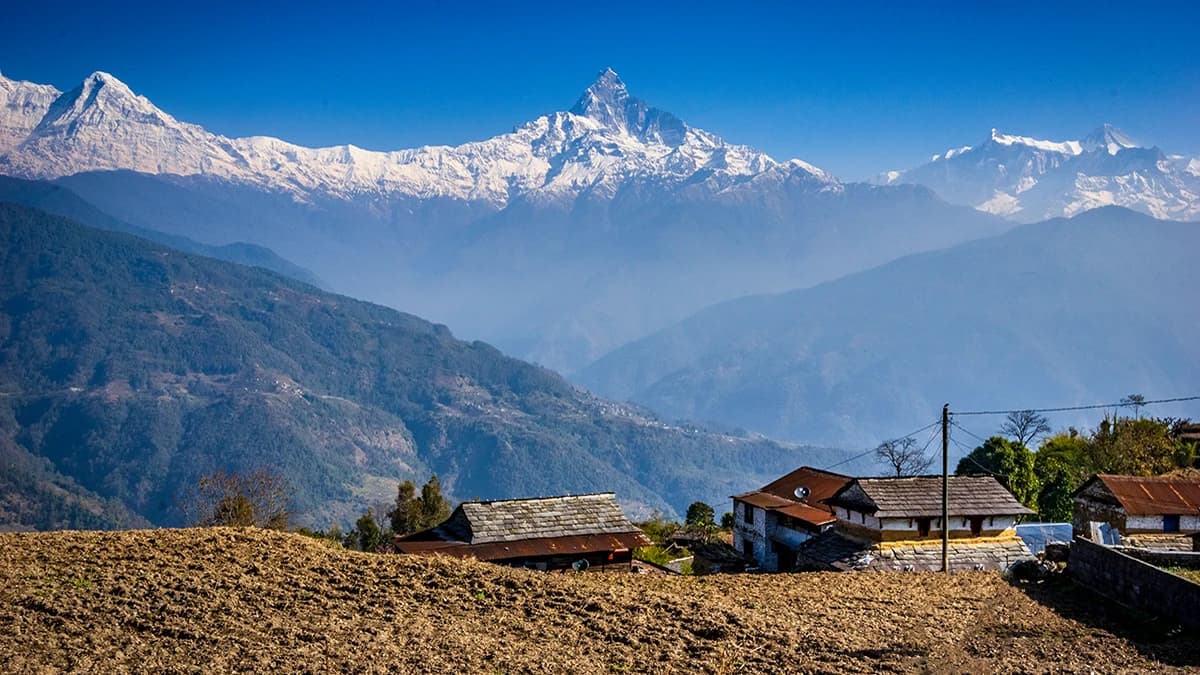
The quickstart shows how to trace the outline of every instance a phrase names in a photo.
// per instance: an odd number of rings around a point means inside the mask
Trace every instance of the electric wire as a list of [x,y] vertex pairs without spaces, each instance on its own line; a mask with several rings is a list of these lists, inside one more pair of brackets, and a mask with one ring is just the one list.
[[1179,397],[1139,401],[1141,402],[1127,401],[1114,403],[1044,408],[1021,408],[1002,410],[961,411],[951,411],[950,416],[985,415],[1004,415],[1023,412],[1041,413],[1099,409],[1132,407],[1139,408],[1149,405],[1200,400],[1200,395]]

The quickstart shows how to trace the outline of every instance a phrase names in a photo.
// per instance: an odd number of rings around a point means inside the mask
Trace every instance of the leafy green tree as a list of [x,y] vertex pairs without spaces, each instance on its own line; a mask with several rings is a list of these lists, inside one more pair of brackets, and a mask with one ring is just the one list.
[[381,532],[372,514],[368,511],[356,521],[355,530],[357,534],[357,539],[356,543],[359,550],[368,552],[373,551],[378,547],[381,542]]
[[714,509],[706,503],[701,501],[697,501],[690,504],[687,510],[685,518],[685,524],[690,527],[696,527],[708,529],[716,529]]
[[1195,459],[1195,449],[1170,433],[1170,421],[1151,418],[1105,418],[1089,439],[1088,452],[1082,467],[1087,474],[1110,473],[1133,475],[1156,475],[1191,466]]
[[1088,440],[1073,432],[1053,436],[1044,441],[1035,456],[1034,469],[1039,485],[1036,507],[1040,518],[1045,521],[1058,522],[1070,522],[1073,516],[1073,503],[1071,495],[1088,477],[1083,466],[1088,450]]
[[722,530],[732,530],[734,527],[734,516],[733,512],[724,512],[721,517],[720,526]]
[[420,511],[422,519],[422,529],[435,526],[448,518],[451,512],[450,502],[443,496],[440,482],[437,476],[433,475],[422,487],[420,501]]
[[420,531],[424,526],[422,503],[416,496],[416,486],[410,479],[399,484],[397,497],[393,509],[388,514],[393,532],[398,535],[402,535]]
[[984,472],[992,474],[1002,484],[1022,503],[1031,507],[1035,506],[1039,487],[1037,477],[1034,470],[1034,456],[1026,446],[994,435],[982,445],[976,448],[958,463],[955,473],[960,475]]

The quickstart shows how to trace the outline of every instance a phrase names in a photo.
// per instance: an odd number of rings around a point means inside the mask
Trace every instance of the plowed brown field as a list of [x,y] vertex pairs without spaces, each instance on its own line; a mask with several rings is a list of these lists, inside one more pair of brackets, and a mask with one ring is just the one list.
[[896,573],[683,577],[583,574],[555,575],[506,569],[481,563],[363,554],[332,549],[302,536],[254,530],[200,529],[95,533],[0,534],[0,671],[179,672],[263,671],[445,673],[540,672],[880,672],[1121,671],[1184,670],[1200,666],[1200,640],[1098,602],[1065,581],[1017,588],[993,573],[930,574]]

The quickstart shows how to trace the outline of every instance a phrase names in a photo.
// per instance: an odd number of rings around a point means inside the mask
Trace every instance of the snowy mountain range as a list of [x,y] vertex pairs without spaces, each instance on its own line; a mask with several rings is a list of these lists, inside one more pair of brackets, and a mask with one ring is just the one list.
[[241,241],[263,246],[316,273],[333,290],[419,314],[454,327],[461,334],[491,341],[508,352],[566,372],[713,302],[757,292],[775,292],[802,287],[917,252],[996,233],[1012,225],[997,217],[947,203],[925,188],[844,183],[802,160],[782,161],[691,126],[633,96],[615,72],[605,69],[565,111],[548,113],[493,138],[461,145],[378,152],[349,146],[309,149],[270,137],[229,138],[176,119],[109,74],[96,72],[70,91],[0,78],[0,174],[53,181],[122,222],[215,246]]
[[455,146],[430,146],[390,152],[369,151],[350,145],[310,149],[270,137],[229,138],[175,119],[108,73],[96,72],[65,94],[50,86],[0,79],[0,172],[26,178],[56,178],[87,171],[128,170],[145,173],[214,177],[287,192],[306,202],[317,196],[347,199],[378,196],[419,200],[445,198],[485,204],[497,211],[518,198],[541,204],[565,204],[579,198],[611,199],[624,182],[649,178],[670,186],[694,186],[718,192],[763,174],[799,175],[819,188],[838,184],[829,175],[799,160],[781,163],[746,146],[729,144],[629,95],[617,73],[606,69],[569,111],[547,114],[492,139]]
[[1105,124],[1079,140],[1051,141],[1006,134],[993,129],[988,139],[979,145],[954,148],[933,156],[928,163],[906,171],[887,172],[876,179],[879,184],[918,184],[929,188],[946,200],[1025,222],[1072,215],[1101,206],[1120,205],[1162,219],[1193,220],[1200,216],[1200,159],[1165,154],[1156,147],[1142,147],[1113,125]]

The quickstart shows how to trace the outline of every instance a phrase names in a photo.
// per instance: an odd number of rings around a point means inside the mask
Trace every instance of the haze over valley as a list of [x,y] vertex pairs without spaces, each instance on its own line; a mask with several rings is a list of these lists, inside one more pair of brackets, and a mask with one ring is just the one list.
[[[1161,148],[1136,108],[1096,105],[1095,114],[1128,113],[1139,134],[1125,133],[1118,118],[1072,115],[1073,136],[1019,128],[927,128],[920,142],[945,150],[862,181],[840,177],[807,156],[777,156],[748,144],[782,99],[743,100],[739,127],[639,69],[648,89],[723,125],[718,135],[664,109],[602,61],[577,72],[572,88],[552,91],[497,67],[508,95],[561,103],[452,144],[437,144],[442,122],[496,119],[490,107],[462,105],[451,120],[429,120],[428,146],[370,150],[348,142],[315,148],[257,132],[234,135],[263,117],[224,122],[160,79],[98,70],[74,82],[39,83],[32,68],[0,76],[0,451],[9,463],[0,520],[26,528],[180,524],[177,493],[208,470],[269,464],[299,488],[298,510],[307,524],[348,523],[365,504],[387,499],[398,481],[438,474],[455,500],[611,490],[635,513],[680,515],[694,498],[722,504],[730,495],[802,464],[868,474],[879,470],[867,449],[932,420],[943,404],[994,409],[1070,406],[1114,401],[1134,392],[1162,398],[1192,395],[1200,374],[1197,251],[1200,234],[1200,147],[1174,127]],[[845,164],[826,141],[813,147],[840,166],[878,165],[914,154],[849,134],[841,139]],[[754,82],[715,69],[697,75],[696,93]],[[380,86],[372,95],[384,102],[405,95],[416,105],[434,93]],[[790,140],[821,121],[812,113],[773,133]],[[1103,412],[1054,417],[1056,427],[1092,425]],[[237,74],[212,71],[203,86],[238,87]],[[141,92],[140,78],[170,101],[160,106]],[[307,82],[323,91],[339,84],[313,72]],[[1155,412],[1186,418],[1194,409],[1182,404]],[[980,419],[973,432],[990,436],[996,421]],[[475,96],[471,91],[439,91],[446,99]],[[517,109],[496,93],[497,112]],[[973,126],[981,116],[959,103]]]

